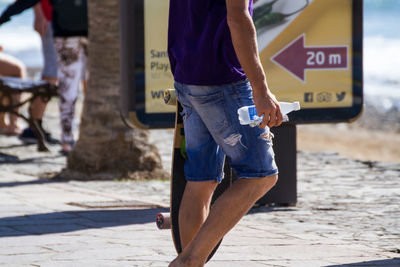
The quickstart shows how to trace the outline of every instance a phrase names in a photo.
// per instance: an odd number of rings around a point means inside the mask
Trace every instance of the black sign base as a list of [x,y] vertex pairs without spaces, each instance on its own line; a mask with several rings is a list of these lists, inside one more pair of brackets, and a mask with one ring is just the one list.
[[296,130],[296,125],[292,124],[286,124],[279,127],[272,128],[271,131],[275,135],[274,140],[275,159],[279,170],[279,178],[277,184],[265,195],[256,202],[256,205],[266,205],[289,206],[295,206],[297,201],[297,167],[296,165],[297,161]]

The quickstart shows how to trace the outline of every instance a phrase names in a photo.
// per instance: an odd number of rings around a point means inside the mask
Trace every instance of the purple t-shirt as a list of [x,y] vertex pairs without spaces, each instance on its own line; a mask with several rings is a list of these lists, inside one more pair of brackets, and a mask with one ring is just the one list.
[[[168,39],[168,50],[171,68],[175,81],[186,84],[195,85],[220,85],[239,81],[246,78],[245,74],[239,62],[234,49],[229,28],[227,22],[227,12],[225,0],[170,0]],[[253,0],[249,0],[249,9],[252,14],[252,4]]]

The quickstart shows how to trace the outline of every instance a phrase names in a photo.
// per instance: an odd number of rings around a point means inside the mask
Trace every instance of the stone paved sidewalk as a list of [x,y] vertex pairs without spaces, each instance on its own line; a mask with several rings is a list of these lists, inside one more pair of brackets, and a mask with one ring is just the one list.
[[[169,196],[169,181],[123,181],[59,182],[45,179],[51,173],[59,171],[65,164],[65,159],[58,154],[58,147],[53,147],[50,153],[37,153],[34,146],[22,147],[17,139],[0,137],[0,152],[18,156],[14,163],[0,163],[0,266],[166,266],[176,255],[169,230],[157,230],[154,220],[157,213],[167,211]],[[253,209],[225,238],[218,252],[207,266],[400,266],[400,190],[398,186],[400,177],[400,165],[369,162],[359,162],[331,153],[298,152],[298,202],[296,208],[264,207]],[[171,131],[154,131],[152,137],[160,147],[165,169],[170,167],[170,144],[164,140],[170,140]]]

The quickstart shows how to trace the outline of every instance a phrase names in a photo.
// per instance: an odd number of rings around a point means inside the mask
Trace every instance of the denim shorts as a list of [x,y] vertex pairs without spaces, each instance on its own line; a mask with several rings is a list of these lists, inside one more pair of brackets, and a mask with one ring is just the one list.
[[183,107],[182,117],[183,115],[187,158],[185,165],[185,174],[188,181],[221,181],[223,177],[223,167],[226,155],[231,166],[239,178],[260,178],[277,174],[278,170],[275,162],[271,139],[265,137],[269,130],[240,124],[237,111],[240,107],[254,104],[252,97],[252,90],[248,79],[234,83],[217,86],[203,86],[187,85],[175,82],[175,87],[178,99]]

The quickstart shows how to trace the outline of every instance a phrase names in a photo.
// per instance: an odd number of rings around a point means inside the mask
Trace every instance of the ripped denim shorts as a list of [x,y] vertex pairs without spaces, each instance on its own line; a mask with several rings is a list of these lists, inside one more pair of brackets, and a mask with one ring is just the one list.
[[252,90],[248,79],[239,82],[217,86],[201,86],[187,85],[175,82],[175,87],[178,99],[183,107],[183,115],[186,145],[187,160],[185,164],[185,174],[188,181],[221,181],[223,177],[223,166],[226,155],[231,166],[239,178],[259,178],[273,175],[278,173],[271,140],[265,137],[268,133],[266,129],[244,125],[240,125],[237,112],[240,107],[254,104],[252,97]]

